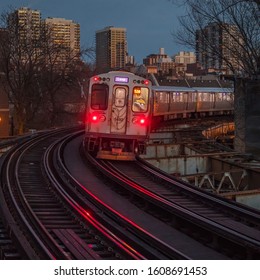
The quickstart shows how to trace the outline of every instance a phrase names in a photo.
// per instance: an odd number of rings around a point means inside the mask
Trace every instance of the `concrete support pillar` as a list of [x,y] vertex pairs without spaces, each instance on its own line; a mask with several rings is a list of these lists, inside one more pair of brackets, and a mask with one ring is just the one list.
[[234,112],[235,124],[235,135],[234,146],[235,150],[244,153],[250,153],[255,157],[260,159],[260,80],[253,80],[237,79],[235,86],[235,95]]

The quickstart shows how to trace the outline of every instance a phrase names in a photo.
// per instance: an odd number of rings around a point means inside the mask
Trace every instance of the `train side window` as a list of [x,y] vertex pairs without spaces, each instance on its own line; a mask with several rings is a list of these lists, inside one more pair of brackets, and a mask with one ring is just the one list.
[[133,91],[132,108],[133,112],[146,112],[148,109],[148,104],[149,92],[148,88],[142,87],[135,87],[134,86]]
[[203,94],[202,92],[198,92],[198,101],[200,102],[204,101]]
[[182,93],[180,92],[174,92],[175,102],[182,102]]
[[122,87],[118,87],[115,89],[114,102],[115,106],[118,107],[124,107],[126,104],[126,89]]
[[219,102],[223,100],[223,94],[220,92],[219,92],[215,94],[216,96],[216,101]]
[[95,110],[106,110],[108,106],[108,96],[109,90],[108,85],[104,84],[94,84],[92,85],[91,96],[91,108]]

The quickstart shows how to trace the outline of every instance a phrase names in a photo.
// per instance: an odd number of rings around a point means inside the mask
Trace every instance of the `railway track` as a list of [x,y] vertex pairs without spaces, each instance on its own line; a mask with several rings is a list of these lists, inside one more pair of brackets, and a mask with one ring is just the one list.
[[[42,171],[43,169],[42,159],[45,152],[51,144],[70,132],[70,129],[58,132],[48,133],[44,136],[26,142],[18,148],[8,154],[4,163],[4,169],[1,183],[2,187],[5,207],[2,211],[7,218],[6,226],[14,237],[15,243],[23,258],[28,259],[114,259],[143,258],[142,256],[125,248],[117,246],[116,250],[112,248],[116,245],[108,243],[108,235],[100,223],[98,226],[104,230],[97,230],[97,225],[93,225],[95,221],[92,218],[92,224],[87,217],[83,219],[73,207],[66,204],[64,200],[57,196],[55,189],[56,186],[51,185]],[[71,199],[67,195],[67,201]]]
[[[195,189],[189,185],[170,176],[145,163],[140,159],[134,162],[99,161],[88,155],[84,165],[84,175],[90,184],[81,183],[79,178],[75,177],[68,166],[68,153],[78,154],[80,151],[72,151],[69,145],[72,141],[82,142],[82,132],[77,129],[58,131],[36,136],[11,149],[2,161],[1,176],[1,212],[4,220],[0,229],[6,235],[4,239],[9,250],[0,258],[19,259],[210,259],[260,259],[259,211],[242,206],[201,190]],[[127,209],[113,207],[113,202],[118,201],[118,194],[123,205],[128,201]],[[100,193],[102,197],[98,197],[94,190]],[[140,214],[135,208],[141,209]],[[140,220],[146,220],[140,225]]]
[[15,245],[10,237],[8,232],[1,217],[0,222],[0,260],[13,260],[22,259],[22,257]]
[[[107,225],[115,234],[124,238],[124,242],[128,242],[136,251],[140,251],[146,258],[153,259],[189,259],[189,256],[182,253],[173,247],[166,244],[161,240],[157,238],[150,233],[127,218],[122,214],[111,207],[88,190],[88,186],[80,184],[69,172],[64,161],[63,156],[66,145],[72,138],[67,138],[60,146],[57,154],[59,166],[58,168],[63,172],[60,172],[64,175],[63,182],[67,181],[73,187],[68,190],[69,191],[81,199],[81,204],[84,208],[88,208],[93,215],[95,214],[96,219],[101,221]],[[88,173],[88,176],[92,184],[95,184],[96,174],[92,174]],[[93,175],[93,179],[89,177]]]
[[232,259],[259,259],[260,255],[260,214],[258,210],[251,209],[226,200],[222,198],[194,188],[154,168],[139,160],[135,162],[100,161],[100,168],[103,168],[102,173],[114,180],[122,187],[117,189],[121,194],[128,197],[142,208],[163,220],[164,221],[207,246],[210,247]]
[[[28,259],[127,259],[167,258],[169,252],[173,254],[170,247],[165,244],[161,245],[167,252],[162,254],[155,247],[143,248],[143,231],[138,237],[137,228],[134,233],[126,232],[124,227],[118,225],[118,221],[108,217],[103,217],[101,210],[94,206],[85,198],[79,197],[79,193],[75,189],[75,185],[68,184],[67,179],[60,173],[62,164],[57,162],[61,157],[57,151],[60,143],[65,135],[73,132],[70,130],[49,133],[35,138],[14,149],[6,156],[2,173],[3,177],[1,182],[5,207],[3,211],[5,215],[10,217],[7,221],[7,226],[15,238],[23,258]],[[175,251],[175,258],[185,259],[185,255]],[[102,214],[96,216],[95,211]]]

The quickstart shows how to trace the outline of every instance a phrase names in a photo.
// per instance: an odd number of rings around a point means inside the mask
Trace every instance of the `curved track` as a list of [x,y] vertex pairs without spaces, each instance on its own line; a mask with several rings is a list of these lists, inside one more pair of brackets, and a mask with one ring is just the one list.
[[52,172],[54,172],[50,166],[50,157],[53,144],[76,129],[69,129],[48,133],[26,142],[9,153],[5,160],[2,185],[6,204],[4,212],[10,214],[7,223],[16,239],[22,242],[16,247],[20,247],[24,258],[35,259],[143,259],[145,257],[120,240],[103,225],[92,217],[86,210],[81,208],[74,199],[63,188],[60,192],[62,186],[56,181],[51,182],[48,178],[54,178]]
[[235,203],[193,187],[162,172],[140,159],[134,162],[101,161],[93,158],[82,150],[80,155],[79,147],[82,142],[83,131],[78,128],[68,130],[57,130],[37,135],[12,148],[5,156],[2,163],[1,180],[1,211],[5,217],[4,230],[8,229],[19,253],[15,253],[9,258],[40,259],[234,259],[260,259],[259,211]]
[[[83,196],[78,190],[82,190],[82,186],[76,186],[76,181],[69,176],[64,176],[66,170],[62,162],[62,145],[64,136],[72,133],[76,129],[68,130],[63,129],[37,136],[9,152],[4,161],[3,175],[3,194],[6,204],[4,212],[9,214],[10,218],[7,223],[16,239],[22,242],[16,246],[21,248],[24,258],[35,259],[143,259],[174,258],[183,259],[187,257],[138,228],[125,231],[126,223],[119,222],[119,218],[115,219],[113,209],[108,210],[108,215],[102,215],[103,209],[93,204],[87,196]],[[152,243],[160,244],[163,248],[157,249],[154,245],[144,246],[147,235]]]
[[108,172],[114,176],[119,184],[124,187],[127,191],[133,193],[138,201],[161,218],[172,224],[177,228],[207,245],[214,248],[232,258],[251,259],[258,259],[260,255],[260,211],[246,207],[224,199],[220,197],[190,186],[149,165],[140,159],[136,162],[101,162],[105,167],[104,173]]

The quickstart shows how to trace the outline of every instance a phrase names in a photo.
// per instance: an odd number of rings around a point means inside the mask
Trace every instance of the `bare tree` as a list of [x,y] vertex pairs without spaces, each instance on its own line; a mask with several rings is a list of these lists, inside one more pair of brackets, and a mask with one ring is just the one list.
[[[63,113],[62,98],[64,98],[64,92],[67,92],[67,89],[77,90],[79,92],[83,91],[81,88],[84,81],[88,76],[91,71],[89,67],[79,58],[85,55],[91,55],[91,49],[82,50],[81,53],[76,53],[62,44],[53,44],[51,35],[45,39],[44,58],[44,63],[42,63],[41,71],[40,75],[41,87],[44,97],[45,110],[48,112],[49,123],[50,127],[55,125],[55,121],[58,117],[60,113]],[[47,30],[46,34],[51,33],[51,30]]]
[[[260,77],[260,0],[186,0],[184,3],[187,9],[187,15],[179,18],[181,26],[181,29],[175,35],[176,40],[180,43],[191,47],[196,48],[196,35],[198,31],[204,36],[203,42],[205,54],[212,58],[216,57],[224,60],[229,69],[234,73],[233,78],[235,82],[234,107],[235,136],[234,143],[234,148],[238,151],[251,153],[260,157],[259,132],[259,109],[260,101],[259,97]],[[216,41],[208,39],[207,32],[205,27],[213,23],[226,32],[225,35],[231,37],[227,44],[220,42],[220,49],[215,46]],[[221,52],[221,48],[227,50],[226,54]],[[177,0],[171,0],[175,4],[180,2]],[[237,64],[240,71],[236,69]],[[230,57],[235,58],[230,61]]]
[[0,37],[1,42],[0,46],[1,68],[4,78],[2,81],[4,88],[8,95],[9,101],[13,106],[14,114],[14,118],[17,125],[17,129],[19,134],[23,133],[26,122],[35,116],[34,115],[41,101],[40,97],[34,92],[37,92],[37,76],[35,73],[39,67],[39,57],[40,39],[32,38],[29,40],[19,35],[24,26],[18,25],[17,22],[10,17],[11,13],[4,13],[2,16],[2,24],[3,28]]
[[[186,6],[187,14],[179,18],[181,28],[174,34],[175,40],[179,43],[196,49],[196,35],[200,32],[204,39],[203,44],[208,56],[217,57],[225,62],[227,66],[234,74],[246,77],[256,77],[259,71],[258,66],[260,54],[260,18],[259,1],[244,0],[186,0],[184,5]],[[205,27],[213,23],[217,25],[230,39],[222,43],[222,48],[216,48],[214,40],[209,40],[207,34]],[[226,52],[220,52],[225,48]],[[173,1],[175,4],[179,1]],[[234,58],[231,61],[230,57]]]
[[[54,36],[50,27],[42,24],[34,33],[30,31],[27,24],[21,24],[15,16],[15,10],[11,10],[10,12],[6,12],[1,15],[2,32],[0,32],[0,46],[1,70],[3,78],[1,80],[8,95],[10,103],[13,105],[13,113],[16,129],[19,134],[23,133],[30,122],[44,113],[45,125],[53,126],[57,116],[62,109],[62,104],[61,93],[63,88],[73,84],[78,86],[80,92],[80,86],[78,82],[79,77],[76,77],[75,73],[81,62],[80,57],[82,53],[77,53],[64,44],[59,44],[53,40]],[[90,50],[85,50],[85,53],[90,54]]]

